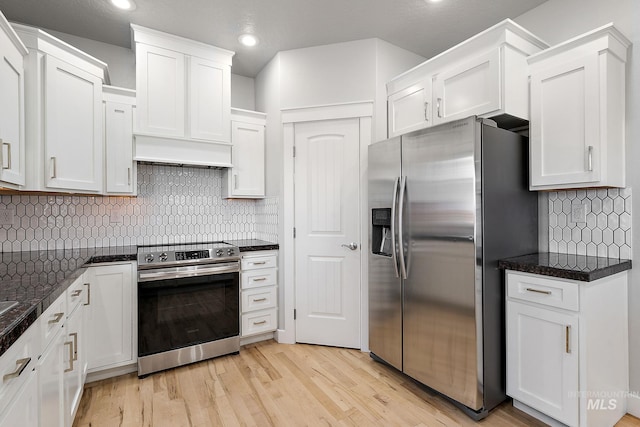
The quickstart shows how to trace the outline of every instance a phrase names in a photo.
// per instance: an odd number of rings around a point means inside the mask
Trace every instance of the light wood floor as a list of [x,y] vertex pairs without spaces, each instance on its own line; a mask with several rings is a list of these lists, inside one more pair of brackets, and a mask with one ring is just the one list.
[[[141,380],[133,374],[93,383],[86,386],[74,426],[172,426],[397,426],[471,426],[476,424],[447,401],[426,391],[396,371],[372,360],[367,354],[356,350],[296,344],[288,345],[266,341],[243,347],[239,355],[226,356],[155,374]],[[495,409],[480,425],[485,426],[543,426],[543,424],[514,408],[508,402]],[[617,427],[640,426],[640,420],[627,415]]]

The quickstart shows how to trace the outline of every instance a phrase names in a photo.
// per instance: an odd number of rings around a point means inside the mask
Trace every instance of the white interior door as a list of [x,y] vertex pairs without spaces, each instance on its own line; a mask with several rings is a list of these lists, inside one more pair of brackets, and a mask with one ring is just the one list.
[[296,229],[295,250],[296,342],[356,348],[360,346],[360,224],[359,119],[340,119],[295,124],[295,225]]

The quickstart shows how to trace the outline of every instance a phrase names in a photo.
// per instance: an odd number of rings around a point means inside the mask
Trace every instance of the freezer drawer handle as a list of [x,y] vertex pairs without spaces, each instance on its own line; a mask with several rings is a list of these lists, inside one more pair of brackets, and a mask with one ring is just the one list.
[[352,242],[348,244],[342,244],[341,247],[344,247],[349,249],[353,251],[357,249],[358,247],[358,245],[354,242]]
[[527,291],[537,293],[543,294],[550,295],[553,293],[550,291],[541,290],[533,288],[526,288]]

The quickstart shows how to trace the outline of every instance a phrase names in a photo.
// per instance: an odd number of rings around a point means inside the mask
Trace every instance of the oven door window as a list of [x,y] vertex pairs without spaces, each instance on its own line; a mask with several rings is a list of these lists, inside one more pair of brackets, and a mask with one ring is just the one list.
[[239,335],[239,273],[226,273],[223,274],[142,282],[138,284],[138,351],[140,357]]

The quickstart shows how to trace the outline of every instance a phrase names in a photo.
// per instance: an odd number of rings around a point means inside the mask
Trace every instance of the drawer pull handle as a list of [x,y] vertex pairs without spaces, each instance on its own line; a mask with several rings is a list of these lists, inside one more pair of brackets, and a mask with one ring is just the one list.
[[72,333],[70,333],[69,336],[73,338],[73,355],[72,359],[73,361],[77,361],[78,357],[78,333],[76,332]]
[[86,283],[83,285],[87,286],[87,302],[83,305],[87,306],[91,304],[91,288],[90,283]]
[[60,322],[64,315],[64,313],[55,313],[54,316],[54,318],[49,320],[48,323],[49,324],[54,324]]
[[260,302],[265,301],[268,299],[264,297],[263,298],[253,299],[253,302]]
[[71,295],[72,297],[76,297],[80,296],[80,295],[82,292],[82,290],[75,290],[77,291],[73,291]]
[[26,358],[20,359],[16,361],[16,367],[15,371],[12,372],[3,376],[3,382],[7,382],[9,380],[19,377],[31,360],[31,359],[32,358],[28,357]]
[[588,171],[593,171],[593,146],[588,146]]
[[260,325],[265,324],[268,322],[265,320],[264,320],[257,322],[253,322],[254,325]]
[[69,346],[69,368],[64,369],[64,373],[73,371],[74,367],[74,352],[73,343],[72,341],[68,341],[63,344]]
[[7,165],[5,168],[4,163],[3,161],[2,163],[2,169],[12,169],[11,160],[12,159],[11,154],[11,144],[7,142],[2,141],[2,146],[7,146]]
[[251,279],[255,282],[256,281],[264,281],[268,279],[266,277],[262,277],[260,278],[255,278]]
[[570,334],[571,326],[569,325],[568,324],[565,328],[565,350],[567,354],[570,354],[571,352],[570,341]]
[[265,265],[266,263],[266,261],[262,261],[258,262],[252,262],[253,265]]
[[551,291],[548,291],[531,288],[526,288],[527,291],[532,292],[549,295],[553,294],[552,293]]
[[55,179],[57,178],[56,163],[56,157],[50,157],[50,179]]

